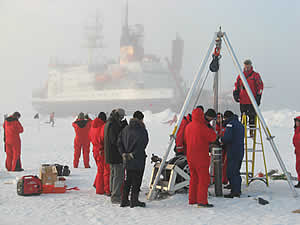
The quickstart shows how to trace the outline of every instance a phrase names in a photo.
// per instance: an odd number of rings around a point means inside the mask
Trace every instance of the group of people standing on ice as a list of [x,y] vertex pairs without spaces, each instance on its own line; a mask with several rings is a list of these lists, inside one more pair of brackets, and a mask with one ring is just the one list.
[[[175,150],[177,154],[186,154],[190,171],[189,204],[197,204],[201,207],[213,207],[213,205],[208,203],[207,196],[210,179],[209,169],[211,160],[209,155],[210,145],[216,144],[222,146],[223,150],[222,158],[223,162],[223,175],[222,180],[223,184],[230,184],[224,187],[230,189],[230,193],[223,197],[228,198],[241,197],[241,184],[242,180],[240,174],[240,170],[244,154],[244,144],[245,130],[237,115],[229,110],[225,111],[223,116],[222,112],[217,114],[214,109],[208,109],[204,114],[204,109],[201,105],[192,110],[192,115],[190,114],[184,117],[177,133]],[[246,114],[249,118],[249,126],[254,128],[256,113],[242,82],[240,76],[238,76],[233,93],[233,96],[236,102],[240,103],[240,108],[241,114]],[[255,98],[258,105],[260,104],[261,97],[263,89],[263,83],[258,73],[254,72],[251,61],[247,59],[244,63],[244,74]],[[216,119],[216,123],[215,130],[212,126],[211,121]],[[251,129],[251,137],[253,133]]]
[[[138,200],[143,175],[145,167],[146,154],[145,150],[149,140],[147,131],[143,121],[144,117],[142,112],[136,111],[128,123],[125,117],[125,109],[118,108],[112,111],[108,118],[104,112],[100,112],[97,117],[93,120],[83,113],[79,114],[77,119],[72,124],[76,134],[74,141],[74,157],[73,164],[74,168],[78,167],[80,155],[82,150],[85,169],[90,167],[89,161],[90,141],[93,145],[93,154],[97,167],[97,174],[93,185],[96,189],[96,193],[110,196],[112,203],[124,207],[128,206],[133,207],[137,206],[145,207],[145,203]],[[240,170],[244,152],[244,128],[239,119],[232,111],[228,110],[221,114],[209,109],[205,112],[203,106],[198,106],[189,114],[184,117],[177,133],[175,150],[176,154],[182,154],[186,155],[190,171],[189,204],[197,204],[202,207],[213,207],[207,200],[208,187],[210,182],[209,168],[210,162],[209,150],[211,144],[223,145],[223,182],[231,190],[230,194],[223,196],[227,198],[241,197],[241,181]],[[23,171],[21,160],[21,142],[20,135],[24,130],[19,120],[21,116],[20,112],[16,112],[6,118],[3,125],[6,160],[5,164],[8,171]],[[249,125],[254,127],[256,113],[239,75],[238,75],[233,93],[234,100],[240,104],[240,111],[249,117]],[[263,88],[263,83],[259,74],[254,71],[250,60],[245,60],[244,65],[244,73],[250,88],[258,105],[260,104]],[[296,168],[298,175],[298,184],[294,186],[300,189],[300,116],[294,119],[295,123],[293,141],[296,157]],[[216,126],[214,130],[211,125],[211,121],[216,119]]]
[[89,168],[89,143],[92,142],[93,146],[93,154],[97,167],[97,174],[93,185],[96,189],[96,194],[103,194],[110,197],[113,204],[118,204],[122,207],[130,206],[131,207],[145,207],[145,203],[139,201],[139,193],[145,166],[146,154],[145,150],[148,143],[148,134],[145,126],[143,122],[144,116],[142,112],[137,111],[133,114],[133,118],[130,119],[129,124],[125,118],[125,109],[118,108],[112,111],[108,119],[104,112],[100,112],[97,117],[93,120],[85,117],[83,113],[79,114],[77,119],[72,123],[76,133],[74,144],[74,167],[77,169],[81,150],[82,148],[85,168]]

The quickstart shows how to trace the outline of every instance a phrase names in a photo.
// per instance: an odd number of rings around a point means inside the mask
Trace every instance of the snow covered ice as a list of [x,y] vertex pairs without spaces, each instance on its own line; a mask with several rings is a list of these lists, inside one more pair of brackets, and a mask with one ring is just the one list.
[[[147,148],[148,155],[140,199],[147,202],[147,208],[121,208],[117,205],[112,205],[108,197],[95,194],[95,190],[92,186],[97,170],[91,151],[90,157],[91,169],[83,169],[83,162],[81,157],[78,169],[72,168],[74,131],[71,124],[75,118],[57,118],[53,129],[49,124],[43,123],[49,119],[43,116],[40,120],[40,128],[38,129],[37,121],[33,119],[33,115],[24,113],[20,120],[24,128],[24,132],[21,136],[22,142],[22,161],[25,172],[7,172],[4,165],[5,157],[3,150],[0,156],[1,163],[0,172],[0,225],[30,224],[34,225],[41,224],[69,225],[98,224],[227,224],[299,224],[299,214],[293,214],[292,211],[300,208],[299,198],[294,198],[286,181],[278,181],[270,180],[270,187],[259,181],[252,182],[249,187],[245,187],[245,181],[242,182],[242,198],[227,199],[210,196],[208,201],[216,207],[209,209],[188,205],[188,194],[177,194],[163,200],[147,201],[145,193],[148,192],[149,181],[153,164],[149,164],[152,153],[162,156],[168,144],[169,136],[174,127],[167,124],[161,123],[173,118],[174,114],[169,110],[156,114],[145,112],[145,123],[149,133],[150,142]],[[68,187],[79,187],[79,191],[69,191],[64,194],[43,194],[39,196],[26,197],[18,196],[16,192],[17,179],[24,175],[38,175],[40,166],[44,163],[58,163],[71,166],[71,175],[66,178]],[[277,145],[282,158],[288,170],[296,177],[294,148],[292,144],[293,128],[293,118],[300,115],[300,113],[289,110],[265,111],[263,114]],[[281,169],[268,142],[264,139],[266,157],[268,170],[273,169]],[[271,202],[267,205],[259,205],[255,199],[261,197]],[[255,172],[263,171],[262,163],[258,159]],[[3,144],[3,128],[1,134],[1,147]],[[213,186],[208,190],[213,193]]]

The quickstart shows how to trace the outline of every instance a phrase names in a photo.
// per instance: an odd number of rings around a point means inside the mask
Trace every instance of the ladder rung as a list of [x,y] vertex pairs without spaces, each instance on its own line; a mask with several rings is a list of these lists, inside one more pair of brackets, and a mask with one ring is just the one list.
[[[249,163],[254,161],[253,160],[248,160],[248,164]],[[243,162],[247,162],[246,160],[241,161]]]
[[[247,175],[247,173],[245,172],[240,172],[241,175]],[[248,172],[248,175],[253,176],[253,173],[252,172]]]
[[259,128],[257,128],[247,127],[248,130],[259,130]]
[[253,177],[249,179],[251,180],[265,180],[267,178],[264,176],[262,177]]
[[258,150],[248,149],[247,152],[262,152],[264,151],[260,149]]

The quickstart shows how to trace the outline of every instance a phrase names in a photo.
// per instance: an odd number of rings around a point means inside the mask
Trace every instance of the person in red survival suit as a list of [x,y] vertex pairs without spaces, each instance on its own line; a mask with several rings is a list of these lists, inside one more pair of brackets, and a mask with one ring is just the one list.
[[5,133],[5,149],[7,157],[6,160],[6,167],[8,171],[24,171],[21,164],[21,140],[19,134],[23,132],[23,128],[20,122],[19,123],[19,119],[22,115],[18,112],[14,112],[13,115],[6,118],[4,123],[3,126]]
[[[225,129],[225,125],[223,115],[222,113],[218,113],[217,115],[216,126],[216,130],[218,137],[223,137],[224,135]],[[227,164],[227,157],[225,145],[223,145],[222,158],[222,182],[223,184],[227,184],[228,183],[228,179],[226,174]]]
[[[241,114],[245,113],[249,118],[249,125],[253,127],[254,126],[256,113],[255,110],[247,93],[241,79],[239,74],[237,78],[235,85],[235,88],[233,92],[233,96],[235,101],[240,103],[240,108]],[[258,107],[260,104],[264,85],[259,73],[258,73],[254,71],[252,66],[252,62],[249,59],[244,61],[244,74],[247,80],[247,82],[257,103]],[[254,130],[250,130],[250,136],[254,136]]]
[[184,142],[187,148],[187,159],[190,170],[189,199],[189,204],[198,204],[199,207],[213,207],[213,204],[208,204],[207,197],[208,188],[210,180],[209,171],[210,160],[209,155],[209,144],[215,141],[217,136],[214,130],[208,127],[204,117],[204,112],[199,108],[195,108],[192,113],[192,121],[186,127],[184,137]]
[[110,196],[110,189],[109,185],[110,173],[110,169],[109,164],[105,163],[104,150],[104,128],[107,118],[105,113],[104,112],[100,112],[97,118],[93,121],[91,129],[91,140],[93,144],[93,155],[96,162],[97,168],[97,174],[94,182],[94,186],[96,189],[96,194],[104,194],[108,196]]
[[175,142],[176,144],[174,150],[176,154],[176,156],[181,155],[186,155],[186,148],[184,144],[184,132],[186,127],[189,122],[191,122],[192,118],[191,114],[189,114],[183,118],[177,133]]
[[91,124],[89,120],[86,120],[84,114],[81,112],[78,116],[78,118],[71,124],[74,128],[76,135],[74,141],[74,159],[73,164],[74,168],[78,168],[79,160],[81,153],[81,149],[83,149],[83,156],[84,164],[85,168],[90,168],[89,161],[90,144],[89,133]]
[[294,129],[295,127],[295,132],[293,138],[293,143],[295,148],[296,160],[296,169],[298,176],[298,184],[294,186],[297,188],[300,188],[300,116],[294,119],[295,123]]

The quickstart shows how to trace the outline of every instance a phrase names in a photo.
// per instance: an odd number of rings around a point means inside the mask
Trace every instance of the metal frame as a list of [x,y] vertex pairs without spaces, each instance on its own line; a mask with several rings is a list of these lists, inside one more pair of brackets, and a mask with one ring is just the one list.
[[198,71],[195,77],[191,87],[189,91],[183,106],[180,113],[179,119],[172,133],[170,142],[169,143],[167,150],[164,155],[155,179],[152,187],[149,192],[147,196],[148,200],[153,200],[156,196],[157,192],[156,191],[156,186],[159,180],[160,175],[164,166],[170,151],[175,139],[176,139],[176,135],[179,127],[186,112],[189,103],[194,92],[195,91],[200,79],[206,65],[211,52],[214,46],[214,42],[216,37],[216,32],[213,37],[213,39],[209,47],[206,55],[200,66]]
[[[182,169],[176,165],[173,164],[169,164],[163,169],[171,171],[170,172],[170,177],[168,183],[165,185],[162,184],[158,185],[157,183],[156,188],[157,189],[158,189],[162,191],[170,192],[174,192],[184,187],[188,187],[189,185],[190,176]],[[154,184],[153,177],[154,177],[159,163],[158,163],[153,167],[151,177],[150,190],[153,186],[153,182]],[[181,182],[176,184],[176,179],[178,174],[179,175],[183,178],[184,178],[184,181]]]
[[[175,139],[176,139],[176,135],[179,127],[185,114],[189,104],[192,96],[195,91],[205,67],[209,57],[215,44],[216,36],[220,35],[220,31],[214,34],[213,38],[209,47],[207,53],[200,66],[198,71],[195,76],[194,80],[186,98],[180,113],[179,119],[172,133],[170,141],[167,149],[164,155],[158,171],[152,186],[147,196],[148,200],[152,200],[156,197],[157,193],[156,187],[168,156]],[[297,197],[298,195],[291,181],[290,174],[288,173],[279,153],[276,145],[274,141],[274,136],[272,136],[268,127],[259,109],[255,99],[245,77],[245,76],[239,63],[229,40],[226,33],[222,31],[222,36],[224,43],[225,43],[230,54],[232,56],[233,62],[237,69],[240,74],[241,79],[244,86],[253,106],[261,122],[264,131],[267,137],[267,139],[270,143],[276,157],[283,171],[287,178],[287,180],[294,197]]]
[[270,131],[259,108],[254,97],[252,92],[248,84],[242,69],[238,61],[231,44],[228,38],[226,33],[224,31],[223,39],[227,47],[229,52],[231,55],[236,68],[240,74],[240,77],[242,81],[247,93],[256,112],[266,136],[268,141],[269,141],[275,155],[279,163],[282,170],[286,176],[289,185],[294,197],[297,197],[298,195],[292,183],[290,176],[280,155],[276,145],[274,141],[274,136],[272,136]]

